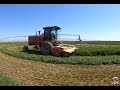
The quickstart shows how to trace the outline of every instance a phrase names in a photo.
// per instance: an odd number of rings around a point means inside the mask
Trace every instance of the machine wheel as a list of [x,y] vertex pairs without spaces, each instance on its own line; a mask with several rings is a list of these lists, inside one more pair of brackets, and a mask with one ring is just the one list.
[[35,50],[38,50],[39,48],[38,44],[37,46],[36,44],[34,47]]
[[40,49],[42,54],[47,55],[51,54],[51,52],[54,46],[53,45],[51,42],[43,42],[41,45]]
[[28,50],[28,46],[24,46],[23,49],[24,52],[27,52]]

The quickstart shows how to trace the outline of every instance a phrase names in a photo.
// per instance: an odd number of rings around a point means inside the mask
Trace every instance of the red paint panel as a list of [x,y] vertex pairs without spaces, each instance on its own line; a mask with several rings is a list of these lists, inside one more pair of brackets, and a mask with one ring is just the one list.
[[52,53],[52,55],[56,56],[60,56],[58,55],[64,50],[62,48],[58,47],[54,47]]
[[29,35],[28,40],[29,45],[32,45],[41,44],[44,40],[42,36],[30,36]]

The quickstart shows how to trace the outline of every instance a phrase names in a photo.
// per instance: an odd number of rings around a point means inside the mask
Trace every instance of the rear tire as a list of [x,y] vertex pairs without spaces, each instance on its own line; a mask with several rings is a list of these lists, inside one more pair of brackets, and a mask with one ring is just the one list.
[[53,47],[54,47],[52,43],[47,41],[48,42],[43,42],[41,45],[40,50],[43,55],[47,55],[51,54]]

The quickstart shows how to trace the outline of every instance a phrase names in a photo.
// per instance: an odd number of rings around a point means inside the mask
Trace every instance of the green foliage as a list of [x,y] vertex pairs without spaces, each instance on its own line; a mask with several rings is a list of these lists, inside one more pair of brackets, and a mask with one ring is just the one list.
[[0,86],[22,86],[22,83],[20,83],[11,79],[6,76],[2,74],[0,74]]
[[[20,52],[12,50],[11,51],[10,47],[7,46],[5,47],[0,48],[0,51],[8,55],[9,55],[19,58],[27,59],[31,60],[40,61],[52,63],[61,64],[81,64],[92,65],[107,64],[119,64],[120,62],[120,56],[113,56],[115,55],[111,56],[79,56],[75,57],[77,56],[72,56],[67,58],[57,57],[48,55],[44,55],[32,53],[21,52],[19,51]],[[87,52],[86,50],[86,52],[85,55]]]
[[[78,47],[77,51],[76,49],[73,55],[67,58],[57,57],[49,55],[42,55],[40,52],[40,51],[33,50],[33,47],[31,46],[29,47],[29,51],[27,52],[23,52],[21,51],[23,46],[28,43],[24,42],[21,43],[19,42],[17,43],[18,42],[12,43],[14,42],[10,43],[0,43],[0,46],[2,46],[0,49],[0,51],[8,55],[14,56],[14,57],[26,59],[31,60],[47,62],[51,63],[62,64],[82,64],[91,65],[108,64],[119,64],[120,62],[120,58],[119,60],[120,56],[119,57],[120,53],[120,45],[117,44],[120,44],[120,42],[113,41],[109,42],[111,41],[93,41],[87,42],[86,40],[87,44],[88,42],[92,44],[84,45],[78,44],[78,45],[75,43],[79,43],[77,41],[75,42],[67,42],[68,44],[72,43],[77,47]],[[102,44],[106,44],[107,45],[102,45]]]
[[27,45],[27,42],[3,42],[5,43],[1,42],[0,41],[0,46],[22,46]]
[[99,45],[120,45],[120,41],[63,41],[63,43],[70,44],[93,44],[96,45],[94,44]]
[[81,56],[94,56],[99,55],[103,56],[110,55],[120,55],[120,46],[90,46],[86,47],[79,47],[76,51],[75,49],[74,55]]

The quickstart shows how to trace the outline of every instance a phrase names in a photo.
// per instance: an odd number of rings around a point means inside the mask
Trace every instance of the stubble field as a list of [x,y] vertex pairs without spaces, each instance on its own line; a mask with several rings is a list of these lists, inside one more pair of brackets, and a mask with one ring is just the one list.
[[[42,86],[49,86],[47,85],[54,86],[103,86],[107,86],[120,85],[119,80],[113,80],[113,77],[120,77],[120,64],[119,66],[120,60],[120,55],[119,57],[120,49],[120,42],[118,41],[91,41],[92,42],[88,41],[84,42],[63,42],[73,44],[78,48],[73,55],[67,58],[56,57],[48,55],[47,56],[41,55],[39,51],[34,51],[31,46],[29,49],[30,49],[28,53],[24,52],[21,51],[22,47],[27,43],[25,42],[14,42],[0,43],[0,72],[11,79],[16,81],[22,83],[21,85],[30,86],[37,86],[35,85]],[[114,82],[119,82],[116,84]],[[7,85],[9,84],[4,84]]]

